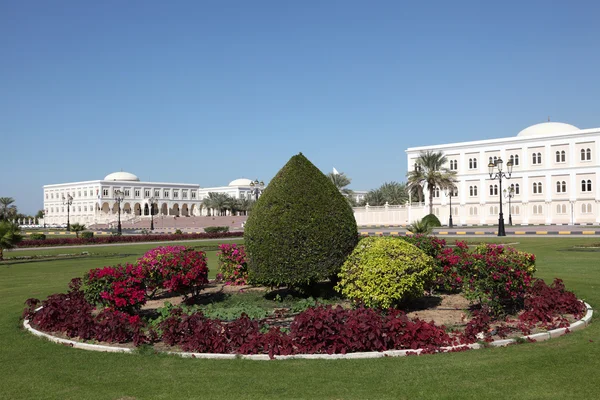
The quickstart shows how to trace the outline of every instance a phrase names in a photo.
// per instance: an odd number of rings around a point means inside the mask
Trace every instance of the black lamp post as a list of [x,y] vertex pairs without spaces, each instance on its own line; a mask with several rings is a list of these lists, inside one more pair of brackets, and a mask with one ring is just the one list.
[[250,189],[251,187],[250,193],[254,195],[255,196],[255,200],[257,201],[265,186],[263,181],[258,182],[257,178],[255,181],[250,183]]
[[452,197],[457,195],[455,194],[456,188],[457,187],[453,186],[451,188],[447,188],[445,189],[445,193],[449,198],[449,202],[450,212],[449,216],[448,225],[449,228],[453,228],[452,211]]
[[514,188],[512,187],[507,188],[509,189],[504,189],[503,193],[505,198],[508,198],[509,202],[509,225],[511,226],[513,225],[512,221],[512,217],[511,200],[514,196]]
[[122,234],[121,220],[120,217],[121,213],[121,209],[120,205],[121,203],[124,199],[124,194],[123,192],[119,190],[115,190],[114,193],[114,197],[118,207],[118,224],[117,228],[118,234]]
[[510,179],[512,173],[513,163],[510,161],[507,162],[507,173],[503,172],[503,162],[501,158],[499,158],[494,162],[488,164],[489,173],[492,180],[499,179],[499,202],[500,206],[499,211],[499,219],[498,236],[506,236],[503,216],[502,205],[502,178]]
[[150,230],[153,231],[154,229],[153,216],[154,212],[153,211],[154,209],[155,197],[151,197],[149,198],[150,208],[151,221]]
[[70,231],[70,205],[71,207],[73,201],[73,197],[68,193],[66,199],[64,195],[62,197],[62,203],[63,205],[67,205],[67,224],[66,231]]

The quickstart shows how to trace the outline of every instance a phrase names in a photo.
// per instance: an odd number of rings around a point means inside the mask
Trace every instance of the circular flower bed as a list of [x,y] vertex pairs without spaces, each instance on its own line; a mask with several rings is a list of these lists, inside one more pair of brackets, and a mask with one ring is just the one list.
[[[161,313],[150,313],[142,306],[150,299],[180,295],[186,304],[194,301],[208,282],[205,253],[180,246],[159,247],[148,252],[134,264],[90,270],[84,277],[71,280],[68,293],[51,295],[45,300],[29,299],[23,316],[34,329],[68,338],[106,343],[130,343],[134,346],[151,345],[163,349],[198,353],[286,355],[309,354],[343,354],[359,352],[383,352],[406,350],[423,354],[445,351],[454,346],[458,349],[466,349],[478,342],[491,342],[495,339],[566,327],[586,314],[586,306],[557,279],[549,287],[544,281],[532,279],[534,256],[500,246],[488,245],[469,252],[466,246],[446,247],[445,243],[437,250],[436,263],[443,273],[437,279],[438,286],[457,291],[457,281],[466,282],[465,297],[473,299],[472,317],[462,329],[450,330],[418,318],[409,318],[404,311],[395,308],[379,309],[356,306],[350,309],[337,305],[316,305],[292,316],[276,310],[274,315],[252,319],[246,314],[230,320],[209,317],[201,311],[182,305],[163,308]],[[225,267],[232,279],[236,281],[244,261],[240,250],[222,249],[221,256],[236,258]],[[511,315],[505,310],[519,310]]]

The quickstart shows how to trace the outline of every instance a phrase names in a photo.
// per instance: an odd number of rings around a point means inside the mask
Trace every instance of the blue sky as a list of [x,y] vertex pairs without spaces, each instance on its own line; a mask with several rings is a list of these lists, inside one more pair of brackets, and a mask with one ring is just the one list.
[[0,196],[14,197],[21,212],[33,213],[42,208],[42,184],[99,179],[119,169],[137,174],[143,180],[196,183],[204,187],[224,185],[239,176],[268,181],[292,155],[302,152],[325,173],[334,167],[352,177],[352,189],[372,189],[389,180],[403,181],[406,173],[406,147],[512,136],[529,125],[551,119],[585,128],[600,127],[600,31],[598,2],[507,1],[501,2],[301,1],[0,1],[0,129],[3,169],[0,179]]

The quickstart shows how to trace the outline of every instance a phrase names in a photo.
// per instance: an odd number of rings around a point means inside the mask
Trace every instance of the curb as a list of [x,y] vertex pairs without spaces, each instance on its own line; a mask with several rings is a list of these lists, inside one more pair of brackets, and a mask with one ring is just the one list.
[[[387,357],[402,357],[411,354],[420,354],[424,349],[406,349],[402,350],[390,350],[379,352],[361,352],[342,354],[307,354],[285,355],[274,355],[273,359],[279,360],[302,359],[324,359],[328,360],[345,359],[367,359]],[[521,337],[516,339],[501,339],[488,344],[493,347],[504,347],[516,343],[518,339],[532,340],[538,342],[559,337],[569,332],[583,329],[590,324],[593,314],[593,309],[589,304],[584,302],[587,309],[586,315],[581,319],[573,323],[567,328],[560,328],[544,332]],[[134,349],[130,348],[83,343],[67,339],[59,338],[35,329],[29,324],[29,320],[25,319],[23,323],[24,328],[35,336],[42,337],[52,342],[84,350],[119,353],[133,353]],[[237,354],[205,353],[179,352],[165,352],[166,354],[175,355],[185,358],[214,359],[221,359],[225,360],[242,359],[260,361],[266,361],[271,360],[268,354],[243,355]],[[441,347],[440,352],[444,353],[455,350],[480,349],[486,347],[477,343],[472,344]],[[34,311],[38,311],[43,307],[39,307]]]

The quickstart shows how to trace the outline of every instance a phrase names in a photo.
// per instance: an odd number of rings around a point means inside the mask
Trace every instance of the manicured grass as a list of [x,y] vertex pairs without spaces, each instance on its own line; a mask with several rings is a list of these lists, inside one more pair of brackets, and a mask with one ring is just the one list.
[[[65,289],[69,280],[91,268],[133,260],[153,245],[133,245],[107,248],[103,255],[73,260],[37,261],[18,264],[0,264],[0,399],[176,399],[180,398],[241,399],[323,398],[328,399],[441,399],[526,398],[537,399],[573,398],[591,399],[600,397],[600,327],[596,322],[586,329],[547,342],[443,355],[365,360],[314,361],[302,360],[260,362],[241,360],[226,361],[214,360],[182,359],[172,356],[111,354],[83,351],[49,343],[22,331],[18,319],[27,297],[43,297]],[[557,277],[563,278],[568,288],[597,308],[600,307],[600,253],[571,251],[572,246],[597,242],[597,238],[523,238],[508,237],[504,242],[518,242],[517,248],[537,254],[538,276],[548,280]],[[95,246],[90,252],[99,253],[103,250]],[[46,254],[47,249],[40,249],[37,254]],[[468,240],[480,242],[484,238]]]

